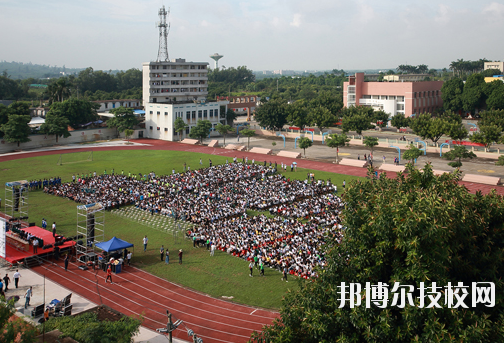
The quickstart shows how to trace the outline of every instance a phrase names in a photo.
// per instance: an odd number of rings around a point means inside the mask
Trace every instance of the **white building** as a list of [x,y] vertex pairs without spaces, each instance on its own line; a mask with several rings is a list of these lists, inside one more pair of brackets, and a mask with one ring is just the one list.
[[493,69],[498,69],[502,72],[500,73],[504,73],[504,62],[500,62],[496,61],[498,62],[484,62],[484,70]]
[[227,101],[215,102],[208,102],[206,98],[208,93],[208,62],[187,62],[183,59],[176,59],[169,62],[153,62],[143,63],[143,102],[145,113],[146,137],[156,139],[173,141],[177,139],[177,134],[174,130],[174,121],[180,116],[188,126],[182,138],[186,137],[189,133],[191,128],[196,125],[198,120],[209,120],[213,126],[225,121],[224,116],[221,120],[220,105],[226,105]]

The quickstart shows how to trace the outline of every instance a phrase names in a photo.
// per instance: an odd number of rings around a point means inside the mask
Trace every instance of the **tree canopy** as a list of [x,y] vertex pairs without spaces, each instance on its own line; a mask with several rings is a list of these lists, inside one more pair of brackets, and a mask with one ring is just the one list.
[[257,109],[256,114],[256,120],[260,126],[265,127],[269,130],[280,130],[287,122],[287,105],[285,101],[280,99],[274,99],[263,104]]
[[126,108],[122,106],[110,110],[110,113],[114,114],[114,117],[109,119],[107,122],[107,126],[113,128],[117,128],[118,132],[123,132],[127,129],[131,129],[135,127],[139,122],[137,118],[134,113],[134,110],[131,108]]
[[57,102],[52,104],[49,112],[58,116],[65,117],[69,120],[69,124],[72,128],[77,129],[80,125],[96,120],[97,116],[97,112],[96,111],[99,107],[99,105],[88,101],[83,99],[71,98],[62,102]]
[[212,123],[208,120],[198,120],[197,124],[191,128],[189,135],[189,136],[194,139],[198,139],[201,143],[205,137],[208,137],[211,131],[212,127]]
[[[326,246],[327,265],[312,282],[301,283],[300,290],[286,293],[280,312],[280,319],[251,338],[255,342],[343,342],[347,343],[376,342],[398,343],[413,342],[499,342],[504,340],[504,284],[502,280],[504,268],[504,202],[502,196],[494,194],[471,196],[466,188],[458,185],[459,173],[435,176],[429,164],[422,171],[409,167],[408,175],[400,174],[394,179],[383,177],[372,179],[365,181],[354,181],[348,185],[341,199],[346,203],[342,213],[344,231],[340,243],[335,239]],[[478,296],[474,282],[494,282],[494,298]],[[351,283],[361,285],[361,292],[355,297],[348,296]],[[342,286],[346,287],[346,298],[342,296]],[[356,304],[351,308],[349,299]]]
[[32,141],[29,137],[31,131],[28,125],[31,119],[29,115],[23,115],[11,114],[6,124],[3,124],[0,129],[4,134],[3,139],[9,142],[13,143],[17,143],[18,147],[22,143]]

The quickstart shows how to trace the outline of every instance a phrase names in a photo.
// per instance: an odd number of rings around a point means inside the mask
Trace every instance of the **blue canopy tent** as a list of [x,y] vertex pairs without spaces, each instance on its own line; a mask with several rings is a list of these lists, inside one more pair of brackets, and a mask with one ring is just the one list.
[[113,238],[108,241],[99,243],[98,242],[95,246],[107,252],[115,251],[125,249],[130,247],[134,247],[134,244],[125,241],[118,238],[114,236]]

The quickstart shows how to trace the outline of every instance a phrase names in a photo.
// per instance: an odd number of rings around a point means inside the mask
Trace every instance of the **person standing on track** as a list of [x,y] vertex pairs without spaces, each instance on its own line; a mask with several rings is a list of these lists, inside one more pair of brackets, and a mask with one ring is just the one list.
[[132,253],[133,252],[129,251],[128,250],[127,259],[128,266],[130,266],[131,261]]
[[67,271],[69,262],[69,254],[67,254],[64,261],[64,265],[65,271]]
[[112,283],[113,285],[112,277],[112,273],[111,266],[110,263],[107,269],[107,273],[106,282],[107,283],[110,278],[111,285]]

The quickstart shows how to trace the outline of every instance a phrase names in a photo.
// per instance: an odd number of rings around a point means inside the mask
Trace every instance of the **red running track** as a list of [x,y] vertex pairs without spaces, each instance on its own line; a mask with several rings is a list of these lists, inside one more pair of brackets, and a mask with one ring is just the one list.
[[[81,271],[76,263],[70,263],[68,271],[64,270],[62,261],[55,264],[47,263],[32,269],[39,274],[44,274],[48,278],[64,287],[96,304],[104,304],[127,315],[143,315],[142,325],[153,330],[165,327],[167,322],[166,310],[170,310],[174,317],[173,320],[182,319],[185,325],[194,332],[206,342],[247,342],[253,330],[260,331],[263,326],[272,323],[273,319],[278,317],[278,313],[236,304],[214,298],[192,291],[133,267],[126,267],[123,272],[112,276],[114,284],[105,283],[106,273],[101,270],[93,271]],[[181,339],[188,340],[186,327],[182,325],[173,332],[174,336]]]

